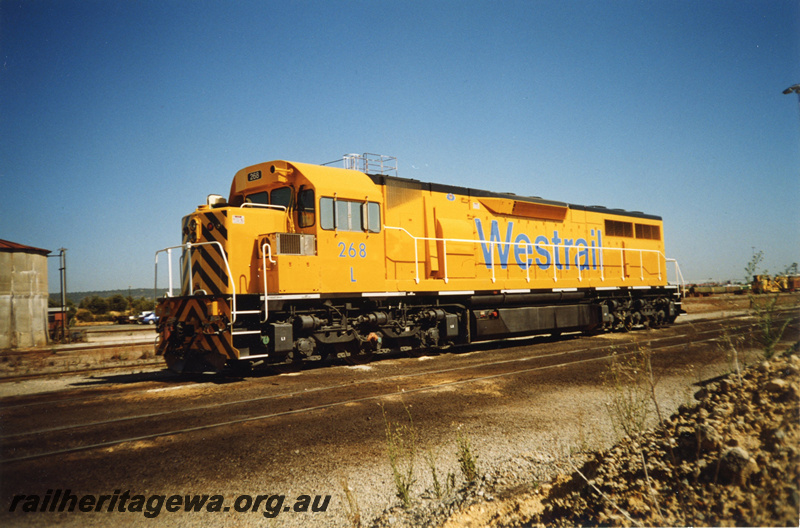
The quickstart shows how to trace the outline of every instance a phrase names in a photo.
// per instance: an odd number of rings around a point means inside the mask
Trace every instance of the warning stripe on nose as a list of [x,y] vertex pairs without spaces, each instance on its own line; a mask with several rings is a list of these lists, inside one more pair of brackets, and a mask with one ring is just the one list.
[[[216,333],[207,333],[209,319],[206,306],[207,298],[182,297],[164,300],[163,310],[168,314],[169,319],[174,318],[185,325],[193,326],[194,330],[178,348],[184,348],[183,354],[190,352],[212,352],[223,355],[230,359],[238,359],[240,353],[232,344],[232,336],[227,325],[222,327],[216,326],[212,327],[223,331]],[[221,299],[217,299],[217,307],[221,321],[225,323],[230,320],[231,311],[228,303]]]
[[[225,263],[226,254],[222,255],[227,243],[227,230],[224,225],[224,216],[227,216],[227,211],[218,213],[209,212],[194,216],[199,225],[200,233],[198,243],[211,242],[216,242],[220,244],[205,244],[194,247],[191,252],[191,269],[192,287],[195,291],[202,289],[212,295],[229,294],[229,279]],[[184,291],[188,291],[187,284]]]

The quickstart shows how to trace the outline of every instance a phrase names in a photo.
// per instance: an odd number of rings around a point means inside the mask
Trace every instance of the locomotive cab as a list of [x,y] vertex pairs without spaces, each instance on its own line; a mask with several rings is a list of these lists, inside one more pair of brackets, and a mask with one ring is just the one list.
[[[246,167],[235,175],[227,202],[220,195],[210,195],[205,204],[183,219],[181,296],[162,299],[156,309],[162,316],[159,349],[170,366],[177,369],[219,369],[228,361],[281,358],[295,350],[297,341],[291,328],[297,317],[288,313],[273,317],[286,303],[318,298],[321,291],[351,292],[385,288],[385,275],[379,272],[383,266],[383,240],[379,235],[382,226],[380,192],[366,175],[356,171],[314,166],[277,161]],[[372,192],[363,193],[368,186],[373,187]]]

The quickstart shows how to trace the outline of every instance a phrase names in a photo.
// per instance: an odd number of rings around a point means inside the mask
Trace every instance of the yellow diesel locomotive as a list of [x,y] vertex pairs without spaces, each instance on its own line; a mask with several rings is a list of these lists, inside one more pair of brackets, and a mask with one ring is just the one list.
[[215,194],[182,220],[182,244],[156,253],[156,287],[160,258],[180,267],[180,294],[174,295],[171,268],[169,293],[157,302],[158,330],[157,351],[172,369],[180,371],[216,371],[227,365],[249,366],[314,358],[366,358],[378,351],[437,347],[517,336],[577,331],[595,332],[672,323],[681,312],[681,290],[668,279],[664,248],[662,219],[656,216],[399,178],[386,170],[369,171],[369,157],[351,159],[365,161],[363,170],[273,160],[237,171],[227,199]]

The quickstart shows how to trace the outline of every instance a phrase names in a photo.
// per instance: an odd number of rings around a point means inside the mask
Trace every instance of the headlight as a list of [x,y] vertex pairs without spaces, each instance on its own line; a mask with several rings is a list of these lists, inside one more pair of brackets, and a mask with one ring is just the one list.
[[198,224],[196,219],[193,218],[190,222],[189,224],[190,242],[194,243],[197,242],[198,238],[197,229]]

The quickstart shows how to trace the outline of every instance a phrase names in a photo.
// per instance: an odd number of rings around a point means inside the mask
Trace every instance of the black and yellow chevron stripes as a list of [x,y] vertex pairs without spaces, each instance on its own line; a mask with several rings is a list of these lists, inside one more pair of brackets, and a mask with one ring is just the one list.
[[[222,253],[226,247],[228,235],[224,220],[227,215],[227,210],[218,212],[205,212],[184,217],[184,243],[220,242],[222,249],[216,244],[195,246],[191,251],[190,264],[190,271],[193,291],[203,289],[210,295],[221,295],[231,293],[229,289],[230,285],[225,265],[225,258]],[[188,274],[184,273],[182,284],[182,290],[184,294],[189,294]]]
[[[192,292],[189,291],[189,279],[190,275],[189,271],[191,263],[187,260],[189,257],[188,251],[184,250],[181,256],[181,268],[180,272],[181,282],[181,295],[191,295]],[[190,240],[189,226],[191,215],[183,217],[181,226],[182,230],[182,245],[186,245]]]
[[171,324],[180,322],[186,334],[179,339],[170,339],[170,335],[162,335],[162,342],[168,343],[167,347],[176,348],[165,352],[171,353],[179,357],[187,357],[193,354],[215,353],[225,355],[227,359],[238,359],[239,352],[232,344],[231,328],[226,324],[230,321],[231,313],[230,305],[222,299],[217,299],[216,304],[218,313],[214,320],[208,314],[207,304],[211,301],[205,297],[177,297],[162,300],[158,310],[167,321],[163,330],[165,334],[179,331]]

